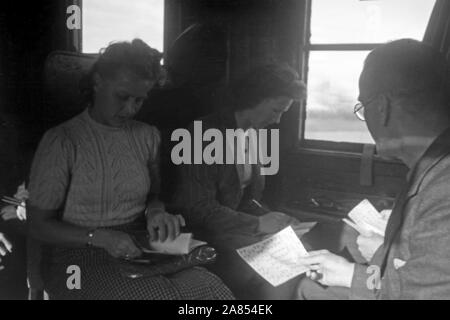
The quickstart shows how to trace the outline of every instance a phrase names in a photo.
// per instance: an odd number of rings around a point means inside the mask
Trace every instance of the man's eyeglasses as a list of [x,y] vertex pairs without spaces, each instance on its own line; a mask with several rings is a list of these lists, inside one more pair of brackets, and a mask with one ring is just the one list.
[[365,106],[360,102],[358,102],[354,107],[354,113],[359,120],[363,121],[367,120],[365,119],[364,110]]
[[365,114],[364,112],[366,107],[378,97],[378,95],[374,95],[363,104],[362,102],[358,102],[354,107],[354,113],[358,119],[362,121],[366,121]]

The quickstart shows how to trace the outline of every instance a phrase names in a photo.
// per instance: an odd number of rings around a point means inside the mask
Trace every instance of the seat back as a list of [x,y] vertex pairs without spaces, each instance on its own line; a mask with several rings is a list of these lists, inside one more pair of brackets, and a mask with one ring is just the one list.
[[[44,100],[43,117],[46,127],[49,128],[70,119],[83,111],[86,106],[82,104],[82,97],[80,87],[80,83],[83,77],[86,76],[96,60],[96,55],[91,55],[60,51],[55,51],[48,56],[45,63],[43,75]],[[42,300],[44,296],[44,285],[41,274],[41,270],[42,254],[41,245],[33,239],[28,239],[27,250],[27,261],[29,292],[29,299],[34,300]]]
[[73,53],[72,52],[56,51],[48,56],[45,62],[43,84],[44,82],[44,106],[43,115],[48,125],[53,126],[69,119],[82,112],[86,106],[83,104],[80,85],[82,78],[86,76],[96,60],[97,55]]

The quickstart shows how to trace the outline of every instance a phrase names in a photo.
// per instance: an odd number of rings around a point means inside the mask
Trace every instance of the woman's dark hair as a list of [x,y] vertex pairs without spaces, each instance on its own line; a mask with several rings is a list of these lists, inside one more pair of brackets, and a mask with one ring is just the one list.
[[81,90],[84,103],[92,103],[94,98],[94,75],[97,74],[104,78],[112,78],[120,71],[127,70],[132,72],[143,79],[148,80],[159,81],[162,75],[161,64],[162,54],[157,50],[150,47],[143,41],[139,39],[135,39],[130,42],[120,42],[112,43],[106,48],[101,50],[100,54],[87,76],[81,81]]
[[306,87],[302,81],[300,81],[298,73],[287,65],[272,63],[256,67],[235,82],[232,89],[232,108],[234,111],[254,108],[265,99],[274,98],[283,96],[291,98],[296,101],[304,99],[306,95]]

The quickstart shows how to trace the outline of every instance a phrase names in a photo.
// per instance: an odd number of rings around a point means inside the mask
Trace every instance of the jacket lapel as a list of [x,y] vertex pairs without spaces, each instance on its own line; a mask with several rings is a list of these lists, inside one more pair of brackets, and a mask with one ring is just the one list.
[[450,128],[437,138],[425,153],[411,174],[410,181],[411,181],[409,190],[407,195],[410,197],[414,196],[418,191],[424,179],[429,172],[437,164],[446,156],[450,153]]
[[[259,162],[252,166],[252,177],[250,186],[251,194],[261,194],[264,187],[264,178],[260,175],[261,170],[261,166]],[[221,130],[225,138],[226,129],[237,130],[237,125],[236,120],[233,112],[220,112],[219,115]],[[239,188],[242,185],[244,178],[243,166],[235,163],[233,173],[236,177],[236,182],[240,183],[239,184]],[[226,144],[226,139],[224,139],[224,143],[227,151],[231,147]]]
[[450,128],[449,128],[437,138],[427,150],[414,168],[413,168],[408,176],[408,182],[407,184],[397,198],[393,211],[387,225],[384,246],[384,256],[381,268],[382,275],[384,273],[391,248],[401,229],[405,216],[405,207],[409,200],[417,194],[424,179],[431,169],[446,156],[450,153]]

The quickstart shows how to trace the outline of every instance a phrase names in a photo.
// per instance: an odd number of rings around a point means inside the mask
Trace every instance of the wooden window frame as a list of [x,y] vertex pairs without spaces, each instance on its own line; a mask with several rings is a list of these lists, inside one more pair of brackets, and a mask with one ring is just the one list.
[[[302,56],[300,60],[304,62],[301,68],[302,77],[307,85],[308,82],[309,70],[309,60],[310,52],[314,51],[318,52],[345,51],[370,51],[383,44],[384,43],[342,43],[312,44],[311,41],[311,28],[312,6],[312,0],[306,0],[307,11],[305,10],[306,16],[304,17],[306,26],[305,28],[304,39],[302,39],[302,48],[300,53]],[[305,134],[306,128],[305,124],[307,120],[307,102],[305,101],[300,107],[299,131],[298,144],[298,149],[306,151],[307,150],[311,150],[320,151],[349,154],[361,154],[364,144],[356,142],[337,142],[329,140],[314,140],[305,138]]]

